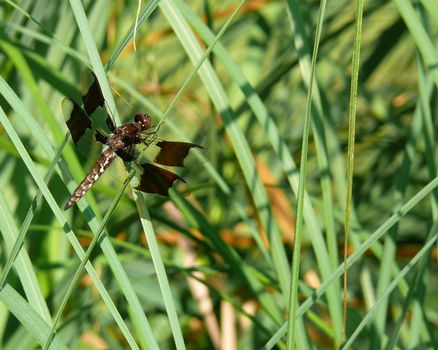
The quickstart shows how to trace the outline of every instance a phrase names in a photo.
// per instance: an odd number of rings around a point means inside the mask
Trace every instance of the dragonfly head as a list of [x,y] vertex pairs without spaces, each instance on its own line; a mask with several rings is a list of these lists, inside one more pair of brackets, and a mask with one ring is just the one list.
[[151,117],[147,114],[137,113],[134,119],[137,124],[139,124],[142,130],[146,130],[150,128],[151,126]]

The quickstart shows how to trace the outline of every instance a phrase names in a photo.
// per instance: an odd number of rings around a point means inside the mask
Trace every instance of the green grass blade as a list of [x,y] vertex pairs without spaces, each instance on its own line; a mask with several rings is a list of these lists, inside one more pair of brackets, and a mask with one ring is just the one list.
[[[7,273],[15,260],[15,267],[24,291],[30,304],[44,321],[50,323],[52,322],[48,307],[45,301],[37,280],[36,274],[32,266],[31,260],[27,252],[22,246],[24,237],[24,235],[18,235],[18,228],[14,220],[3,191],[0,188],[0,231],[11,255],[5,268],[2,272],[2,282],[0,290],[4,287],[6,281]],[[16,242],[21,238],[18,245],[13,243]]]
[[[0,299],[8,308],[26,329],[30,332],[37,342],[41,345],[44,343],[49,332],[50,325],[36,312],[35,309],[28,304],[13,288],[6,284],[4,288],[0,292]],[[67,345],[62,340],[59,335],[56,334],[49,349],[68,349]]]

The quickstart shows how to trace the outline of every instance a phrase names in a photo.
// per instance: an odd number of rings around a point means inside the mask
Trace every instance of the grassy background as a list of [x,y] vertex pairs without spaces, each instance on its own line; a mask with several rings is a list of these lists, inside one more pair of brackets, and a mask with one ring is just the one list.
[[[407,0],[354,2],[348,1],[195,1],[169,0],[141,2],[136,25],[137,3],[130,1],[36,1],[0,2],[0,230],[1,234],[0,325],[1,349],[53,348],[96,349],[198,349],[345,348],[438,348],[436,280],[437,194],[435,122],[438,54],[435,47],[438,6],[434,0],[419,0],[414,6]],[[160,138],[196,142],[207,147],[210,159],[181,173],[192,187],[189,198],[173,194],[171,200],[140,194],[105,174],[78,206],[65,213],[61,207],[99,155],[93,149],[87,159],[77,154],[68,136],[61,106],[62,98],[80,95],[80,74],[89,67],[96,73],[109,107],[119,124],[130,122],[137,111],[148,111],[156,123],[164,118]],[[346,324],[344,328],[342,273],[348,265]],[[344,247],[349,257],[344,264]]]

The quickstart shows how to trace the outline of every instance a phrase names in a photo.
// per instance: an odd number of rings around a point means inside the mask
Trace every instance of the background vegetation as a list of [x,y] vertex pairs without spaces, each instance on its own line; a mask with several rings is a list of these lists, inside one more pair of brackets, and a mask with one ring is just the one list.
[[[1,234],[0,327],[1,349],[53,348],[98,349],[206,349],[335,348],[437,348],[437,253],[437,176],[436,153],[438,58],[436,43],[438,5],[434,0],[354,1],[212,1],[152,0],[138,4],[133,1],[6,1],[0,2],[0,228]],[[191,196],[172,195],[171,200],[139,194],[107,175],[102,177],[78,206],[65,213],[61,207],[99,155],[94,151],[86,158],[76,153],[68,134],[61,107],[64,96],[80,96],[80,74],[89,67],[96,73],[109,106],[119,124],[129,122],[137,111],[148,111],[156,121],[165,118],[159,137],[200,143],[209,150],[209,158],[182,172],[191,187]],[[344,333],[342,280],[344,247],[348,256],[347,310]]]

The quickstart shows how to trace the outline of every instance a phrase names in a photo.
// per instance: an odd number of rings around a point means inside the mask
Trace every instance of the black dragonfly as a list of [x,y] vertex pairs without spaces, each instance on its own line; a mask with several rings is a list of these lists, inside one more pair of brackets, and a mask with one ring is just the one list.
[[[138,184],[135,189],[143,192],[169,196],[169,190],[177,180],[186,183],[180,176],[166,169],[155,164],[174,167],[182,167],[191,150],[203,150],[202,146],[194,143],[158,140],[156,131],[151,131],[151,118],[148,114],[138,113],[134,116],[134,122],[116,127],[112,118],[106,112],[104,117],[106,125],[112,134],[108,136],[101,128],[96,127],[97,121],[94,116],[96,109],[105,105],[105,101],[98,80],[93,73],[92,83],[86,93],[82,96],[83,108],[71,98],[66,99],[69,111],[66,116],[68,118],[67,124],[74,142],[78,147],[83,140],[86,145],[90,143],[89,139],[93,138],[105,146],[105,148],[94,165],[76,189],[66,204],[64,210],[71,208],[81,199],[118,156],[124,161],[133,163],[138,170],[137,179]],[[139,157],[144,151],[140,145],[147,147],[154,145],[158,152],[152,162],[142,161]]]

